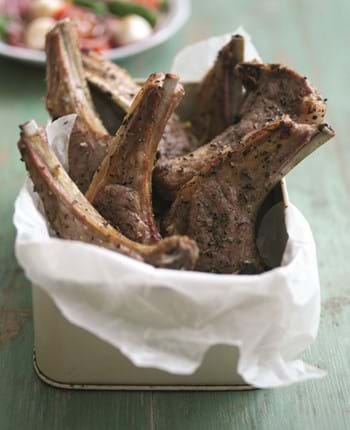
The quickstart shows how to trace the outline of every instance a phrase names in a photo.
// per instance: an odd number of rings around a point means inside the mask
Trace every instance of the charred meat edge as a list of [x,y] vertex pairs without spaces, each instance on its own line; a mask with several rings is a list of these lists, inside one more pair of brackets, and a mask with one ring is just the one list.
[[258,273],[264,269],[264,264],[259,255],[256,244],[255,231],[257,216],[262,203],[273,188],[288,172],[309,154],[334,136],[334,131],[326,125],[317,125],[297,124],[287,117],[271,123],[265,127],[248,135],[238,147],[229,149],[220,156],[220,160],[215,167],[204,175],[195,177],[181,189],[165,222],[167,234],[188,234],[196,241],[200,251],[200,256],[195,270],[222,273],[253,271]]
[[[161,238],[155,222],[152,207],[152,173],[158,145],[169,118],[184,95],[183,87],[178,83],[179,79],[176,75],[161,73],[155,73],[150,76],[134,100],[131,107],[110,147],[107,155],[97,170],[86,194],[87,199],[94,205],[103,216],[129,238],[146,243],[156,242]],[[139,222],[131,223],[129,219],[124,220],[125,216],[118,197],[118,189],[124,197],[129,189],[129,202],[135,202],[134,207]],[[114,193],[110,188],[116,185],[124,187],[115,187]],[[125,209],[129,208],[129,203]]]
[[58,236],[67,239],[78,240],[104,247],[159,267],[178,269],[192,269],[198,256],[198,250],[196,244],[190,238],[177,236],[167,238],[154,245],[146,245],[138,244],[128,239],[110,225],[106,221],[91,205],[70,178],[48,144],[44,130],[39,128],[33,120],[21,126],[21,137],[18,146],[36,190],[39,194],[43,203],[48,220]]

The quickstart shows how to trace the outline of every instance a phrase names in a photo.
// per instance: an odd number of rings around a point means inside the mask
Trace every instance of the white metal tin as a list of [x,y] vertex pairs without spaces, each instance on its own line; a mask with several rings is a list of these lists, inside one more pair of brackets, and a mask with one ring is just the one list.
[[209,386],[224,389],[244,385],[244,381],[237,373],[232,371],[236,366],[238,359],[238,352],[236,348],[225,346],[218,346],[209,351],[199,369],[192,375],[173,375],[157,369],[135,367],[120,351],[82,329],[71,324],[65,319],[47,294],[38,287],[33,286],[33,298],[35,341],[35,367],[40,378],[52,385],[65,388],[104,389],[201,389]]

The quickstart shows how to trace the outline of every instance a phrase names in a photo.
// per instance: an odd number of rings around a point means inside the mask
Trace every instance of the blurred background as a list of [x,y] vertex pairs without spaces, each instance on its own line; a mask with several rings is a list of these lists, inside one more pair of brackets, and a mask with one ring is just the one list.
[[[310,79],[328,101],[327,120],[337,132],[336,138],[316,152],[288,175],[287,182],[291,200],[303,213],[310,223],[316,239],[322,288],[323,306],[320,335],[315,345],[305,358],[310,362],[328,370],[329,376],[322,381],[309,383],[306,390],[303,385],[277,391],[220,395],[215,398],[209,394],[154,394],[157,428],[185,428],[183,419],[187,419],[191,429],[232,428],[234,421],[239,429],[248,407],[257,407],[249,419],[253,426],[244,428],[271,429],[273,421],[268,411],[273,409],[281,428],[349,428],[350,394],[346,381],[349,376],[348,360],[350,356],[349,328],[350,318],[349,266],[350,247],[348,240],[350,204],[350,153],[347,128],[350,112],[348,97],[349,90],[350,2],[346,0],[264,0],[192,0],[191,16],[184,26],[168,40],[160,45],[134,56],[118,61],[136,77],[145,77],[153,71],[169,71],[176,52],[186,45],[211,36],[231,32],[241,24],[252,35],[253,41],[265,62],[285,63]],[[16,145],[19,134],[18,125],[32,118],[43,124],[48,119],[44,104],[45,87],[44,68],[0,57],[0,287],[7,286],[0,292],[0,429],[11,428],[1,425],[1,416],[9,417],[19,424],[21,419],[9,412],[21,386],[25,386],[25,396],[31,396],[34,391],[44,399],[42,404],[55,415],[54,397],[56,402],[65,402],[62,392],[47,396],[47,389],[37,381],[31,371],[32,329],[30,310],[30,293],[27,283],[13,256],[14,229],[11,224],[14,200],[26,176],[24,166],[20,161]],[[93,413],[98,413],[98,406],[105,402],[105,407],[116,408],[125,419],[134,419],[135,428],[156,428],[141,425],[141,415],[149,423],[148,413],[140,412],[141,405],[149,405],[153,398],[147,395],[115,394],[112,400],[108,393],[90,394],[95,402],[85,416],[82,412],[87,394],[70,400],[81,410],[79,416],[72,410],[59,418],[61,427],[46,426],[42,428],[70,428],[63,423],[96,422]],[[14,342],[1,345],[2,333],[11,326],[16,334]],[[31,416],[29,402],[22,405],[27,416]],[[167,426],[166,413],[172,414],[171,426]],[[17,309],[17,314],[9,314],[10,309]],[[188,408],[188,401],[192,402],[193,410]],[[121,424],[127,421],[112,421]]]

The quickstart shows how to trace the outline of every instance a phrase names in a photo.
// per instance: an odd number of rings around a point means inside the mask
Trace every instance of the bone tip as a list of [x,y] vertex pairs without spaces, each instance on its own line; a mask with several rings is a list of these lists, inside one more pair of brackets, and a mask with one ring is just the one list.
[[179,79],[179,78],[176,74],[170,73],[158,72],[154,72],[149,76],[149,80],[156,84],[157,84],[160,86],[166,81],[176,81],[176,83]]
[[175,74],[171,73],[158,72],[150,75],[149,80],[151,82],[152,86],[154,85],[160,88],[163,88],[164,91],[168,93],[178,92],[182,92],[183,88],[181,84],[179,84],[179,78],[180,77]]
[[51,30],[47,33],[46,37],[46,41],[50,39],[50,38],[54,36],[61,35],[64,33],[73,29],[74,25],[73,21],[69,18],[68,17],[60,20],[56,22],[56,23]]
[[164,86],[163,84],[164,89],[169,91],[172,92],[180,93],[184,92],[182,85],[179,83],[179,79],[180,79],[178,75],[171,73],[166,73],[165,75],[164,82]]
[[239,34],[236,34],[231,37],[231,41],[230,42],[231,46],[236,47],[236,49],[243,50],[244,48],[245,40],[244,36],[243,36]]
[[65,28],[73,25],[73,23],[71,19],[67,17],[65,18],[64,18],[58,21],[56,25],[59,28]]
[[336,133],[335,134],[335,130],[329,125],[330,124],[324,123],[320,125],[319,124],[318,128],[321,133],[329,137],[330,138],[334,137]]
[[31,120],[21,125],[20,124],[20,128],[25,135],[30,136],[34,135],[35,134],[38,132],[39,128],[35,120]]
[[199,249],[197,243],[192,239],[187,236],[172,236],[177,239],[179,248],[181,249],[182,259],[183,268],[189,270],[193,270],[199,257]]
[[173,80],[177,82],[179,81],[179,76],[173,73],[166,73],[165,76],[165,80]]
[[46,50],[48,53],[50,46],[50,44],[57,38],[63,37],[63,34],[68,31],[72,28],[73,24],[72,20],[69,18],[64,18],[60,20],[59,20],[46,35]]
[[154,87],[162,87],[165,77],[165,73],[161,72],[155,72],[151,74],[150,74],[147,80],[145,85],[147,86]]

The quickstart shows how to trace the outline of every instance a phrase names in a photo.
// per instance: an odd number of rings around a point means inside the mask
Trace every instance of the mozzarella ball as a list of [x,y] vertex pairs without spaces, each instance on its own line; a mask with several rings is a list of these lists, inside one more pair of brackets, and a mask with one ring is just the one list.
[[29,12],[31,17],[35,18],[42,17],[52,17],[62,8],[65,3],[61,0],[33,0],[30,6]]
[[56,22],[53,18],[47,17],[40,17],[42,18],[37,18],[31,22],[30,22],[25,31],[24,38],[25,43],[30,49],[44,50],[45,46],[46,34],[52,29]]
[[150,24],[143,17],[136,15],[128,15],[127,17],[120,19],[116,21],[112,31],[113,37],[116,43],[123,45],[135,42],[144,39],[152,34],[152,28]]

